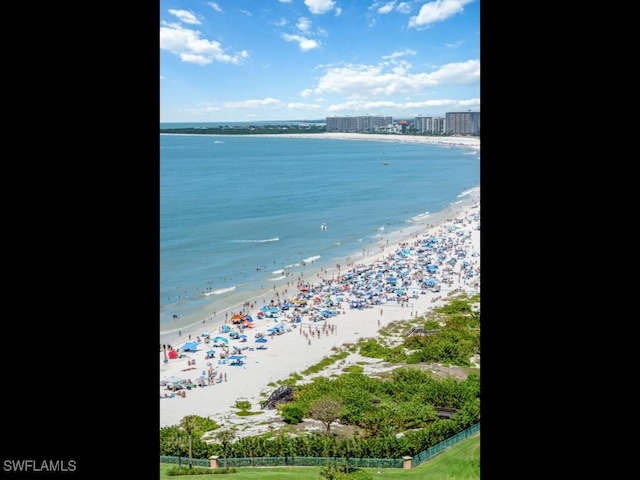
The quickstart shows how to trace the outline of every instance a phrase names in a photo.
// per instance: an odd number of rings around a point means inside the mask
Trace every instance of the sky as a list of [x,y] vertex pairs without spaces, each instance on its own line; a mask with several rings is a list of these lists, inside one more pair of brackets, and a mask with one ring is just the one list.
[[414,118],[420,116],[444,117],[447,112],[480,111],[480,0],[214,0],[160,0],[160,122],[227,122],[324,120],[331,116],[392,116],[394,120]]

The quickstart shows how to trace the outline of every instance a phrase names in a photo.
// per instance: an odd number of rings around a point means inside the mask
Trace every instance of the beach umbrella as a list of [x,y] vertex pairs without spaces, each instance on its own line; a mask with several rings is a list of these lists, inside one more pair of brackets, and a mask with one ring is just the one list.
[[261,337],[255,340],[256,343],[265,343],[269,340],[265,339],[267,338]]
[[228,345],[229,341],[227,338],[218,336],[219,337],[215,337],[213,340],[214,343],[221,342],[225,344],[226,345]]
[[176,359],[178,355],[176,350],[170,350],[167,355],[169,359]]
[[184,351],[196,351],[199,344],[195,341],[190,341],[192,342],[187,342],[180,348]]
[[182,382],[184,380],[176,376],[173,376],[161,379],[160,384],[160,386],[164,386],[167,384],[174,384]]

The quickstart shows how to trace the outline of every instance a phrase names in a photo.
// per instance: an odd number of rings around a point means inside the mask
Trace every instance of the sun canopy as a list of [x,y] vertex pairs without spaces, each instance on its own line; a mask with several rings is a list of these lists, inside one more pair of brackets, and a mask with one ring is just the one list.
[[193,342],[187,342],[181,347],[183,351],[196,351],[199,344],[195,341],[191,341]]
[[176,384],[184,381],[184,380],[180,378],[175,376],[165,378],[161,379],[160,384],[160,386],[164,386],[168,384]]

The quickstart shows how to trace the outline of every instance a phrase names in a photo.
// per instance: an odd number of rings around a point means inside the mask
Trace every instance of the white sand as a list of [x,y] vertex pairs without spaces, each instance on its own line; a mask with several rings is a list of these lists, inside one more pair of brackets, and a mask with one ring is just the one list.
[[[227,381],[185,391],[185,397],[160,398],[160,426],[175,425],[186,415],[197,415],[210,418],[224,425],[232,423],[256,424],[274,416],[276,411],[266,411],[261,415],[240,418],[233,415],[235,402],[239,400],[251,401],[252,411],[260,410],[260,404],[278,385],[269,385],[285,379],[294,373],[300,373],[330,355],[347,343],[356,343],[359,339],[375,337],[378,330],[393,321],[409,319],[423,314],[446,301],[448,290],[459,288],[470,293],[479,292],[479,276],[466,280],[459,275],[461,262],[457,262],[450,277],[454,283],[450,286],[442,285],[443,291],[437,293],[429,292],[410,298],[404,307],[394,300],[383,300],[383,304],[361,310],[349,308],[348,302],[342,302],[341,314],[313,324],[305,315],[300,323],[295,324],[279,318],[290,331],[281,335],[268,336],[266,329],[274,325],[275,319],[258,319],[258,306],[248,312],[254,319],[255,328],[244,330],[248,338],[246,344],[230,339],[229,346],[247,346],[254,349],[241,352],[248,357],[243,367],[217,363],[222,349],[216,347],[215,359],[206,360],[205,355],[211,344],[200,343],[196,352],[186,352],[186,357],[164,361],[164,355],[160,351],[160,380],[175,376],[194,380],[207,372],[210,362],[217,374],[226,374]],[[461,245],[467,255],[465,259],[479,270],[480,234],[478,221],[472,221],[472,216],[480,211],[478,193],[475,198],[451,208],[444,223],[427,228],[407,229],[398,242],[421,243],[431,235],[438,236],[446,234],[448,227],[455,226],[459,237],[468,237]],[[365,135],[379,140],[394,136],[393,141],[421,141],[427,143],[446,143],[460,145],[479,150],[480,140],[476,137],[421,137],[394,135]],[[182,331],[182,336],[163,336],[161,343],[170,344],[174,347],[181,347],[187,340],[190,333],[193,340],[204,331],[210,332],[212,338],[219,336],[229,338],[229,334],[219,333],[220,323],[214,325],[208,324]],[[369,250],[370,256],[354,260],[357,265],[372,265],[385,259],[393,264],[392,256],[399,246],[390,244],[375,251]],[[362,134],[329,133],[325,134],[295,134],[290,136],[320,138],[362,139]],[[311,337],[311,343],[300,331],[309,333],[309,328],[322,328],[324,323],[335,326],[336,332]],[[267,350],[256,350],[255,332],[265,333]],[[335,271],[322,276],[328,280],[338,275]],[[160,396],[170,393],[165,387],[160,386]],[[441,279],[443,274],[441,266],[436,278]],[[417,288],[415,281],[407,290]],[[188,365],[188,360],[195,360],[195,365]],[[347,273],[345,266],[340,274]],[[294,297],[291,291],[287,298]]]
[[305,134],[267,134],[245,135],[243,136],[259,138],[263,137],[302,138],[353,140],[363,140],[393,142],[416,143],[447,145],[462,146],[467,148],[480,149],[480,137],[454,136],[431,136],[396,134],[379,134],[357,133],[331,132],[329,133]]

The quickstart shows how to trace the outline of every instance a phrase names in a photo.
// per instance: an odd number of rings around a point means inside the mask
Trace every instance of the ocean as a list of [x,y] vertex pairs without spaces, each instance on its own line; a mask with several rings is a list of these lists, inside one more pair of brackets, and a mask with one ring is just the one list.
[[480,169],[480,152],[465,147],[382,141],[219,135],[160,135],[160,333],[165,334],[208,320],[216,321],[235,311],[240,311],[245,301],[269,302],[275,289],[297,292],[295,285],[298,280],[312,281],[319,270],[336,271],[336,265],[354,262],[385,241],[393,242],[412,230],[437,222],[444,211],[474,194],[479,195]]

